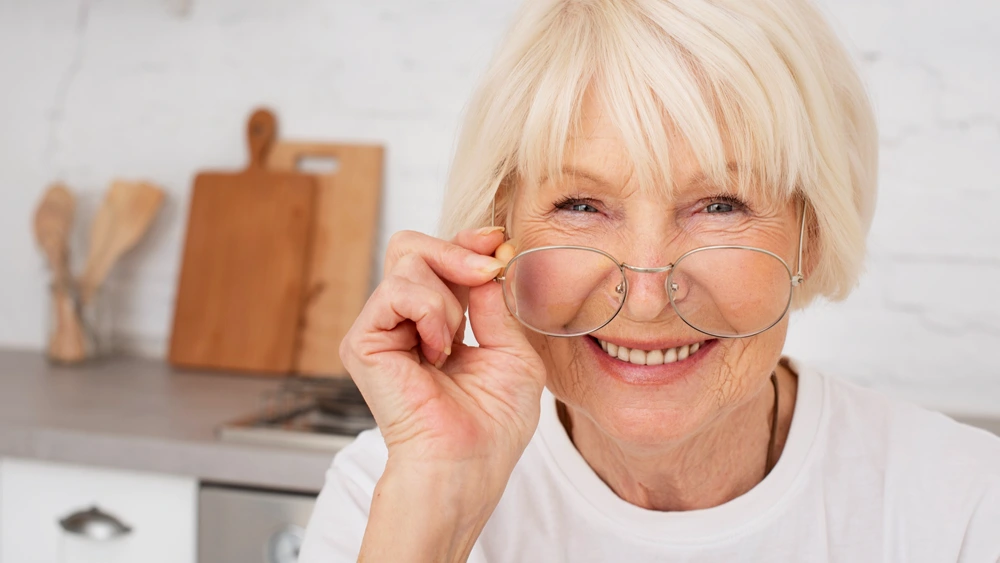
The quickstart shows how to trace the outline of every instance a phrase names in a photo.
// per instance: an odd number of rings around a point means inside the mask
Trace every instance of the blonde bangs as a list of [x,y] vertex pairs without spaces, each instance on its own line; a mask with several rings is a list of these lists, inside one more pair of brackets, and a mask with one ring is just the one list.
[[592,94],[619,132],[641,187],[672,190],[671,131],[680,135],[698,160],[703,173],[712,181],[759,202],[774,204],[787,200],[799,186],[813,177],[815,148],[810,145],[808,117],[802,104],[779,103],[801,97],[786,65],[773,49],[741,57],[752,46],[766,45],[761,32],[744,25],[722,37],[711,30],[733,21],[735,15],[722,7],[693,3],[701,11],[693,16],[676,3],[649,2],[648,11],[638,12],[625,3],[589,3],[565,5],[536,43],[532,59],[540,62],[533,90],[527,93],[528,108],[511,171],[520,183],[531,184],[560,173],[567,140],[578,130],[581,107],[587,94]]
[[[471,104],[453,164],[442,223],[442,236],[449,237],[464,228],[504,221],[511,189],[498,190],[505,182],[513,189],[561,174],[567,144],[580,131],[582,107],[590,96],[615,126],[641,189],[674,190],[670,156],[680,138],[710,181],[760,205],[777,206],[798,195],[820,214],[810,220],[810,240],[821,257],[809,289],[836,298],[845,296],[859,275],[874,194],[877,135],[867,97],[842,48],[815,10],[801,0],[531,0],[526,3]],[[795,304],[804,305],[816,292],[810,292]],[[497,218],[488,215],[495,200]]]

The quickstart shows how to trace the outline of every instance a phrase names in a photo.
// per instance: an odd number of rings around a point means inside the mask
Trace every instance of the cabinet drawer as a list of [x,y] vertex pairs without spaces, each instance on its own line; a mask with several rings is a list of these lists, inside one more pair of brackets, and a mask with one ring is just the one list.
[[[88,563],[95,562],[194,563],[196,550],[197,483],[195,479],[163,475],[138,473],[24,460],[4,459],[0,464],[0,563]],[[115,519],[128,528],[116,536]]]

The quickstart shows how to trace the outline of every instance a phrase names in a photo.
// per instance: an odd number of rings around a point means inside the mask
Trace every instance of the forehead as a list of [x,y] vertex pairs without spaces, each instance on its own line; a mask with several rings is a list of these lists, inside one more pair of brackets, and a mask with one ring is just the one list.
[[[785,169],[794,159],[783,158],[777,146],[762,142],[758,131],[734,124],[724,113],[691,115],[669,104],[650,98],[648,90],[625,92],[595,80],[571,107],[538,113],[539,118],[526,125],[515,156],[511,184],[515,190],[573,186],[576,181],[565,182],[567,169],[604,179],[603,189],[616,188],[623,195],[639,193],[673,201],[693,187],[728,193],[755,204],[759,209],[779,207],[793,196],[798,174]],[[634,95],[637,99],[617,99]]]
[[568,134],[562,157],[562,165],[557,170],[564,175],[568,172],[580,176],[598,175],[616,185],[670,192],[678,188],[682,188],[696,179],[704,179],[706,175],[691,145],[670,121],[665,119],[666,163],[644,162],[654,182],[640,182],[641,174],[637,174],[637,161],[634,149],[630,150],[614,120],[591,95],[587,97],[581,106],[575,125]]
[[[692,146],[669,119],[663,119],[664,131],[664,145],[659,153],[665,157],[663,161],[656,161],[655,152],[629,147],[615,121],[591,95],[584,101],[567,135],[563,150],[538,168],[548,171],[534,181],[523,179],[529,193],[547,197],[552,190],[581,189],[596,190],[602,193],[612,192],[616,197],[628,196],[638,192],[661,199],[672,199],[686,191],[739,191],[740,177],[753,167],[740,167],[734,162],[723,163],[723,175],[706,172]],[[645,176],[636,169],[645,167]]]

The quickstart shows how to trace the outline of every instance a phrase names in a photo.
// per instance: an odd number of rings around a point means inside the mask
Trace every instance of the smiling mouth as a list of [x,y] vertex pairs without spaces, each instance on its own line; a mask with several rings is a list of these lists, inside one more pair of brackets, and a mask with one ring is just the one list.
[[596,337],[592,337],[608,355],[621,361],[637,365],[660,365],[673,363],[681,361],[696,353],[699,349],[714,339],[708,339],[703,341],[667,349],[651,350],[632,349],[602,340]]

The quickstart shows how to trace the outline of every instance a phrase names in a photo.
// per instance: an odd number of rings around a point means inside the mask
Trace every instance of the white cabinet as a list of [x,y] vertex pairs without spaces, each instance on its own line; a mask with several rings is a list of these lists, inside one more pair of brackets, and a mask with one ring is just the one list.
[[[194,479],[155,474],[149,474],[31,461],[5,459],[0,462],[0,563],[195,563],[196,545],[198,484]],[[117,522],[128,528],[115,536]]]

